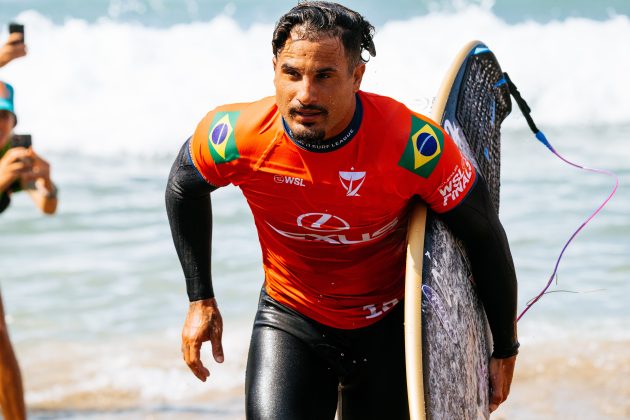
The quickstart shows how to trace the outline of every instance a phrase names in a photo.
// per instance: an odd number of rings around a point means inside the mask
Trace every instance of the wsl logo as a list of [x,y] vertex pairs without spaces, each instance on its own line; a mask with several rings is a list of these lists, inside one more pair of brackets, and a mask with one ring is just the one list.
[[399,162],[399,166],[427,179],[438,164],[444,144],[444,139],[442,130],[412,115],[412,123],[411,134],[404,152]]
[[342,185],[346,191],[346,196],[359,196],[359,190],[365,181],[366,175],[366,171],[357,172],[343,171],[339,171],[339,178]]
[[208,142],[210,153],[215,163],[223,163],[231,161],[239,157],[234,134],[234,128],[239,112],[218,112],[214,117],[208,133]]

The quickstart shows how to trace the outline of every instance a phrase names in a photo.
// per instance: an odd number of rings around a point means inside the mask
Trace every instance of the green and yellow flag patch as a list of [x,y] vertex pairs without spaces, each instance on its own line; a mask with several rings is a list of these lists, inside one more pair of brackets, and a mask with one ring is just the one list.
[[236,159],[240,156],[237,149],[234,133],[236,122],[240,112],[236,111],[232,112],[217,112],[213,119],[208,132],[208,144],[211,156],[216,164],[228,162]]
[[402,167],[424,178],[428,178],[435,168],[439,161],[444,145],[444,137],[441,129],[412,115],[412,125],[409,138],[403,154],[398,164]]

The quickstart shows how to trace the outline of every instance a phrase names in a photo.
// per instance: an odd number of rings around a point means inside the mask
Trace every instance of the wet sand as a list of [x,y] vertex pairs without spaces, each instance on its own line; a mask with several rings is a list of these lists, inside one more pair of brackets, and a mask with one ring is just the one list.
[[548,342],[522,346],[509,399],[491,418],[498,420],[543,419],[630,419],[630,340],[604,342],[571,342],[570,347],[564,342]]
[[[490,418],[497,420],[562,419],[630,419],[630,340],[600,341],[559,340],[522,344],[510,397]],[[122,420],[143,419],[176,420],[200,419],[237,420],[244,419],[244,398],[241,385],[220,391],[211,390],[176,403],[165,401],[142,402],[143,396],[118,391],[102,389],[95,393],[86,392],[70,396],[59,401],[40,402],[29,407],[31,419],[109,419]]]

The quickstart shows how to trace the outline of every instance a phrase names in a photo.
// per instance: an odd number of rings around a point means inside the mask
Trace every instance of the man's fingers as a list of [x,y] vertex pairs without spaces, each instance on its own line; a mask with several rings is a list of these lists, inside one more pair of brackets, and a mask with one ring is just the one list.
[[500,404],[507,400],[510,390],[511,382],[512,382],[516,356],[504,359],[499,359],[491,358],[489,367],[490,379],[490,386],[489,411],[492,412],[496,410]]
[[210,341],[214,359],[219,363],[223,363],[223,350],[221,341],[222,331],[222,320],[214,298],[204,300],[191,302],[188,311],[182,332],[182,351],[184,355],[184,359],[191,370],[200,380],[205,381],[210,374],[209,370],[205,367],[201,361],[201,347],[203,342]]
[[492,390],[492,395],[491,393],[490,398],[489,411],[491,412],[495,411],[501,403],[505,400],[504,395],[502,391],[502,387],[493,387]]
[[21,147],[14,147],[16,148],[11,148],[7,151],[5,155],[9,160],[14,161],[25,158],[29,156],[29,150],[25,148]]
[[185,361],[195,376],[204,382],[210,374],[208,370],[201,361],[200,357],[200,353],[201,345],[191,344],[184,344],[183,352]]
[[221,339],[219,337],[219,339],[212,342],[212,352],[214,359],[217,363],[223,363],[224,359],[224,355],[222,345]]

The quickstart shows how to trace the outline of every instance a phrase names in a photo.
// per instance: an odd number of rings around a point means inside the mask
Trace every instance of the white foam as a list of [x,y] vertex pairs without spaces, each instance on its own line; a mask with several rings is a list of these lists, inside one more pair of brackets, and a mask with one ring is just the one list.
[[[138,339],[125,337],[97,342],[67,343],[48,341],[46,354],[30,347],[19,348],[22,361],[22,368],[28,381],[27,403],[35,407],[44,407],[55,405],[72,409],[83,406],[87,408],[118,408],[130,404],[162,402],[168,404],[223,397],[242,390],[248,340],[243,340],[241,336],[229,331],[224,337],[225,363],[218,365],[211,359],[209,342],[202,347],[202,360],[212,374],[206,382],[199,381],[186,366],[180,354],[178,332],[171,331],[166,334],[159,334]],[[52,364],[57,367],[53,370],[45,369]],[[37,374],[45,370],[46,374]]]
[[[218,17],[209,22],[180,25],[159,29],[101,19],[93,25],[73,18],[58,26],[36,12],[24,12],[18,18],[29,27],[29,56],[2,69],[0,77],[16,86],[16,104],[20,119],[19,131],[32,133],[40,149],[106,154],[171,155],[209,109],[221,103],[253,100],[273,93],[270,41],[273,23],[243,29],[228,17]],[[363,89],[393,96],[419,109],[434,95],[445,72],[458,50],[470,39],[480,39],[490,46],[532,107],[537,123],[544,126],[628,124],[628,98],[630,93],[630,51],[622,40],[630,38],[630,20],[625,16],[615,16],[605,21],[570,19],[545,23],[528,22],[509,25],[483,7],[467,6],[452,14],[435,12],[406,21],[388,23],[377,29],[376,42],[378,55],[369,63]],[[522,119],[512,117],[508,125],[524,126]]]

